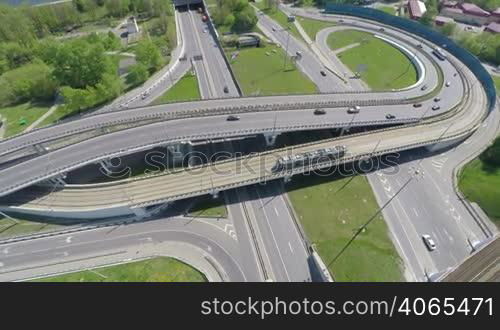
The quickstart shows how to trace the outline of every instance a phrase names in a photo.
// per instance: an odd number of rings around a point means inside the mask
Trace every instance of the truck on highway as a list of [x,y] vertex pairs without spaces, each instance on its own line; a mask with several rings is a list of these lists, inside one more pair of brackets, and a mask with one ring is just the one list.
[[299,167],[304,167],[313,165],[338,159],[344,156],[347,149],[346,146],[337,146],[330,148],[325,148],[313,151],[298,154],[289,156],[284,156],[278,159],[272,169],[274,173]]

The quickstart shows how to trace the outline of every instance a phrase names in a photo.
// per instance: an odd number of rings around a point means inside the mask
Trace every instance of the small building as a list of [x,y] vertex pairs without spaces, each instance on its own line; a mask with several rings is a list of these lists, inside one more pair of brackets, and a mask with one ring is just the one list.
[[252,46],[258,47],[260,44],[260,38],[256,37],[258,36],[250,35],[246,35],[238,37],[237,44],[238,47],[254,47]]
[[442,26],[449,23],[454,23],[454,20],[452,18],[448,17],[440,16],[439,15],[435,17],[435,21],[433,22],[438,26]]
[[449,17],[453,19],[458,22],[463,22],[461,23],[476,25],[480,26],[489,23],[490,14],[487,12],[487,16],[480,8],[476,6],[480,11],[473,9],[469,6],[464,7],[469,9],[466,12],[463,8],[457,7],[445,7],[441,10],[440,15],[441,16]]
[[425,5],[424,2],[417,0],[409,0],[408,3],[408,12],[410,16],[410,18],[416,20],[420,19],[427,10]]
[[500,23],[500,7],[491,12],[490,22],[495,22]]
[[140,37],[140,31],[135,17],[131,16],[127,21],[126,27],[127,29],[127,42],[130,43],[137,42]]
[[491,22],[485,27],[484,31],[490,32],[493,33],[500,33],[500,23],[495,22]]
[[442,6],[445,7],[450,8],[454,8],[458,6],[458,2],[456,1],[446,0],[442,2]]

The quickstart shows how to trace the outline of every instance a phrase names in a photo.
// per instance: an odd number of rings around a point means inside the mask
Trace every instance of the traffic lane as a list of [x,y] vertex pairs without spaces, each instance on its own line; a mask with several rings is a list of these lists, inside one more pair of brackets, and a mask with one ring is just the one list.
[[258,263],[257,253],[253,244],[249,226],[247,222],[247,218],[242,208],[242,204],[239,200],[238,194],[228,192],[224,192],[225,203],[228,211],[229,217],[232,221],[238,237],[239,259],[246,275],[247,281],[255,282],[259,282],[264,280],[260,270],[260,266]]
[[[378,196],[379,201],[383,206],[392,198],[391,202],[383,209],[384,218],[388,221],[393,223],[393,227],[399,227],[402,229],[395,234],[405,251],[405,255],[408,256],[413,252],[417,258],[418,266],[413,264],[416,278],[421,281],[425,279],[426,274],[436,273],[437,269],[435,264],[423,242],[421,235],[423,234],[415,219],[414,209],[405,205],[408,198],[413,198],[412,193],[415,182],[410,182],[400,194],[394,197],[397,192],[406,181],[401,182],[390,178],[394,178],[394,174],[390,173],[384,174],[379,171],[376,175],[378,176],[378,180],[373,180],[376,188],[374,190]],[[410,197],[404,194],[404,192],[409,192]]]
[[309,256],[301,236],[299,234],[292,215],[289,211],[283,196],[283,191],[279,183],[271,182],[264,185],[257,185],[249,192],[253,198],[252,205],[256,213],[261,215],[258,220],[261,231],[266,233],[268,237],[264,237],[268,250],[275,249],[277,253],[273,259],[272,266],[273,264],[275,274],[281,274],[281,280],[296,282],[311,281],[311,274],[308,262]]
[[203,250],[205,254],[210,255],[222,266],[232,280],[239,281],[245,280],[245,276],[234,254],[237,248],[234,240],[222,231],[217,231],[210,225],[200,222],[186,226],[186,219],[169,219],[168,224],[164,223],[160,224],[156,223],[146,222],[129,226],[123,226],[112,228],[105,228],[40,239],[0,245],[0,259],[3,265],[0,269],[0,274],[31,266],[38,267],[56,262],[62,257],[69,257],[75,259],[84,256],[90,257],[103,255],[108,251],[119,249],[140,247],[141,244],[158,243],[169,241],[183,242]]
[[[169,141],[185,141],[203,137],[198,134],[218,131],[222,135],[234,135],[243,134],[250,129],[269,129],[273,128],[277,131],[284,130],[288,127],[295,127],[295,131],[305,124],[303,113],[309,113],[307,124],[333,127],[365,125],[372,121],[386,121],[386,114],[394,114],[397,119],[418,118],[418,114],[414,110],[408,111],[413,105],[395,105],[384,108],[378,107],[363,107],[363,115],[355,114],[348,114],[345,108],[339,111],[331,111],[327,110],[325,115],[314,115],[312,110],[283,111],[241,114],[238,121],[227,121],[227,116],[198,117],[173,121],[162,122],[146,126],[142,126],[97,137],[48,153],[5,169],[1,171],[2,175],[1,181],[4,188],[11,187],[18,183],[34,180],[42,174],[54,173],[63,168],[67,170],[70,165],[79,167],[85,164],[82,160],[88,160],[86,163],[96,162],[96,156],[129,150],[140,145],[147,145],[157,142],[161,144]],[[231,133],[239,130],[242,133]],[[380,112],[381,108],[387,112]],[[304,130],[312,127],[303,127]]]
[[[407,210],[410,220],[414,225],[421,240],[422,235],[427,234],[434,238],[437,248],[429,253],[435,264],[437,271],[441,271],[453,266],[459,261],[469,255],[471,251],[466,237],[460,228],[459,220],[465,210],[463,209],[458,210],[458,206],[453,206],[449,199],[449,191],[443,191],[442,186],[432,179],[430,172],[432,170],[419,166],[423,174],[421,178],[413,180],[409,187],[400,193],[398,198],[403,208]],[[389,176],[388,179],[396,190],[400,188],[404,182],[409,179],[412,165],[416,167],[417,163],[401,165],[401,175]]]
[[[137,120],[146,116],[161,113],[170,112],[174,113],[178,111],[192,111],[198,109],[225,107],[254,106],[272,104],[280,105],[285,104],[291,104],[305,102],[318,102],[318,97],[324,102],[348,100],[356,99],[362,101],[389,100],[402,100],[420,96],[428,92],[417,89],[406,90],[408,91],[396,92],[361,93],[353,92],[344,92],[339,94],[305,95],[270,96],[248,97],[229,99],[220,99],[166,104],[136,108],[112,112],[95,114],[67,122],[37,130],[34,130],[15,138],[0,141],[0,155],[17,148],[52,139],[58,136],[72,132],[76,132],[86,129],[96,127],[101,127],[111,123],[116,123],[118,119],[125,121],[128,120]],[[454,84],[452,88],[455,90],[454,97],[458,100],[460,95],[459,84]]]
[[283,29],[280,25],[265,15],[259,15],[259,21],[265,28],[282,46],[287,51],[289,56],[293,56],[300,52],[301,54],[301,59],[296,63],[301,69],[311,80],[315,82],[319,91],[327,93],[328,92],[340,91],[346,89],[341,84],[338,79],[331,74],[323,76],[319,72],[327,70],[322,64],[308,48],[300,42],[296,40],[294,36],[290,35],[288,31]]
[[[224,60],[222,52],[218,46],[215,35],[206,22],[202,22],[195,14],[195,26],[196,32],[200,37],[201,45],[204,49],[207,58],[205,60],[207,64],[207,70],[210,70],[216,89],[218,97],[238,97],[239,94],[225,61]],[[224,87],[228,87],[228,93],[224,92]]]

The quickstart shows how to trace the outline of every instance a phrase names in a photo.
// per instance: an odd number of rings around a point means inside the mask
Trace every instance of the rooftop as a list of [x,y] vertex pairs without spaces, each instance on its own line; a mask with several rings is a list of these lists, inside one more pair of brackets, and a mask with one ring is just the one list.
[[485,30],[492,31],[490,32],[500,33],[500,23],[492,22],[493,23],[489,23],[486,27]]
[[461,3],[461,7],[464,11],[465,12],[472,15],[481,16],[489,16],[490,14],[489,12],[482,9],[476,5],[471,3],[463,3],[462,5]]

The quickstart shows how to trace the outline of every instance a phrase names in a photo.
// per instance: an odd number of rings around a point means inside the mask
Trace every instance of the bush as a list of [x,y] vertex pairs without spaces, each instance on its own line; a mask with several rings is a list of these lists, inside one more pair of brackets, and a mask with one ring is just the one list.
[[4,106],[10,104],[31,100],[41,100],[41,101],[53,99],[58,86],[57,82],[53,79],[52,72],[52,68],[41,61],[37,60],[37,61],[7,72],[0,76],[0,104]]
[[127,83],[131,85],[132,86],[136,86],[143,83],[145,81],[149,78],[149,72],[147,68],[147,67],[142,64],[138,64],[134,65],[129,68],[129,72],[126,78]]

